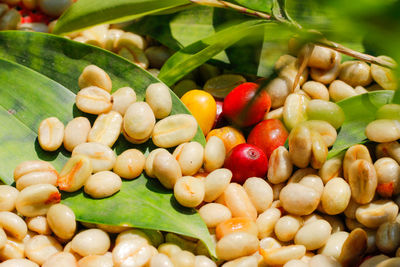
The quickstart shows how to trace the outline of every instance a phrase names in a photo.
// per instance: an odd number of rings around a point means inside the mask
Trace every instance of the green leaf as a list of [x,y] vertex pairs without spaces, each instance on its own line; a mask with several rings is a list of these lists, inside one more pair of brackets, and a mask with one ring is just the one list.
[[[68,158],[62,153],[48,153],[42,150],[36,140],[37,136],[36,132],[39,124],[42,119],[49,116],[55,116],[67,121],[72,119],[73,108],[75,95],[70,91],[58,83],[21,65],[0,59],[0,121],[3,126],[0,130],[0,157],[1,161],[0,176],[3,182],[11,185],[14,181],[12,173],[17,164],[23,161],[37,158],[50,161],[59,169]],[[47,103],[42,106],[41,103]],[[42,101],[46,98],[46,102]]]
[[[147,72],[128,61],[107,51],[95,47],[74,42],[64,38],[45,34],[16,31],[14,32],[0,32],[0,121],[2,126],[0,130],[0,179],[9,184],[13,183],[12,175],[14,167],[24,160],[40,159],[50,161],[59,171],[71,154],[63,149],[51,153],[41,150],[37,141],[37,129],[40,121],[49,116],[56,116],[65,124],[73,117],[81,115],[74,105],[75,93],[79,90],[77,80],[85,65],[94,64],[105,70],[110,76],[113,82],[113,90],[127,85],[135,89],[139,101],[144,99],[145,90],[149,84],[160,81]],[[91,199],[81,191],[70,193],[63,193],[63,202],[71,207],[80,221],[113,225],[127,225],[135,227],[173,232],[201,239],[207,246],[214,257],[215,255],[214,246],[205,224],[195,210],[182,207],[177,203],[170,190],[163,188],[158,181],[142,175],[133,181],[124,181],[120,192],[109,198],[97,200]],[[149,142],[139,146],[128,143],[122,136],[114,147],[118,155],[127,148],[137,148],[146,153],[155,147]],[[173,106],[173,114],[189,112],[172,92]],[[199,129],[194,140],[204,144],[204,137]]]
[[252,18],[228,9],[222,9],[199,5],[195,5],[195,6],[174,14],[155,16],[147,16],[139,20],[134,22],[125,28],[125,30],[132,31],[143,35],[147,34],[161,42],[163,44],[175,50],[178,50],[190,44],[209,36],[217,31],[218,28],[229,21],[233,21],[238,22],[252,19]]
[[392,101],[392,103],[397,104],[399,104],[400,102],[400,91],[399,89],[395,91]]
[[242,6],[255,10],[269,13],[271,10],[272,4],[272,0],[234,0],[230,2],[234,2]]
[[[235,23],[248,21],[254,19],[231,10],[215,8],[204,6],[195,6],[175,14],[160,16],[147,16],[124,29],[130,31],[144,35],[148,35],[170,48],[177,51],[184,47],[201,40],[212,35],[225,24],[229,22]],[[270,67],[280,55],[287,53],[287,41],[293,35],[288,29],[274,23],[265,24],[265,33],[260,32],[256,38],[245,38],[226,49],[207,62],[238,73],[255,75],[265,77],[266,74],[270,73]],[[201,84],[204,81],[197,81]]]
[[186,0],[120,0],[116,1],[92,0],[80,0],[71,6],[59,19],[55,26],[53,33],[58,34],[64,33],[63,34],[83,29],[92,26],[105,23],[112,23],[121,22],[129,20],[150,14],[190,4],[190,1]]
[[342,126],[335,142],[328,154],[328,159],[340,154],[343,151],[353,145],[365,142],[367,138],[365,135],[365,129],[368,124],[375,119],[376,111],[382,106],[391,102],[395,91],[384,90],[386,91],[375,91],[355,96],[341,101],[337,103],[343,110],[345,114],[345,120]]
[[[285,0],[285,11],[303,26],[309,29],[318,29],[316,30],[329,29],[332,25],[330,24],[330,20],[332,15],[327,5],[322,4],[321,1],[311,0],[295,1],[297,0]],[[276,2],[279,0],[273,0]]]
[[168,85],[172,85],[187,74],[219,53],[240,40],[255,34],[261,30],[266,23],[261,20],[252,20],[226,28],[208,37],[194,43],[177,52],[171,57],[168,60],[163,66],[158,77],[165,83]]
[[186,10],[173,14],[158,16],[147,16],[139,20],[128,26],[125,30],[132,31],[144,35],[149,35],[161,42],[163,44],[176,51],[188,45],[211,35],[215,33],[215,28],[214,13],[216,9],[206,6],[195,6]]
[[284,21],[285,17],[285,15],[284,17],[285,12],[284,8],[281,3],[283,1],[277,0],[273,0],[272,9],[271,9],[273,17],[276,19],[281,22]]

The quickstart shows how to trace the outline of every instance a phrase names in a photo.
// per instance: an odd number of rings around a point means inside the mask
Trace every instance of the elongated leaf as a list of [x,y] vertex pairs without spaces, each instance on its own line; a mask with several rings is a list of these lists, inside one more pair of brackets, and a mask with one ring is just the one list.
[[213,35],[190,45],[177,52],[164,64],[158,77],[168,85],[172,85],[181,78],[219,53],[240,40],[256,33],[263,29],[265,22],[258,20],[251,20],[253,21],[244,22],[240,24],[229,27],[218,32]]
[[53,31],[55,34],[67,33],[83,29],[97,24],[123,22],[149,14],[155,13],[184,5],[190,4],[190,1],[186,0],[121,0],[115,1],[93,0],[80,0],[69,8],[59,19]]
[[[36,132],[40,121],[49,116],[56,116],[66,124],[72,117],[82,115],[74,106],[75,94],[78,90],[77,80],[84,67],[90,64],[94,64],[104,69],[110,76],[113,82],[113,90],[125,86],[130,86],[135,89],[138,100],[143,100],[146,87],[150,84],[159,81],[148,73],[126,60],[109,52],[52,35],[16,31],[16,32],[0,32],[0,121],[2,126],[0,130],[0,178],[9,185],[12,181],[12,172],[16,165],[25,160],[39,159],[51,161],[59,171],[71,154],[62,149],[52,153],[41,151],[36,139]],[[211,254],[215,256],[214,247],[205,224],[195,210],[181,207],[176,201],[171,192],[162,187],[158,181],[142,175],[133,181],[124,181],[120,192],[109,198],[98,200],[91,199],[81,191],[63,194],[63,202],[71,207],[80,221],[113,225],[127,225],[135,227],[173,232],[201,239],[210,249]],[[118,155],[127,148],[137,148],[146,153],[154,146],[149,142],[139,146],[128,143],[121,136],[114,148]],[[172,92],[173,106],[173,114],[189,112]],[[194,139],[202,144],[206,143],[200,129]]]
[[379,107],[383,106],[385,104],[391,103],[395,91],[375,91],[355,96],[341,101],[337,103],[343,110],[345,114],[345,120],[341,128],[337,138],[332,148],[328,154],[328,158],[332,158],[353,145],[365,142],[367,138],[365,135],[365,129],[368,124],[375,119],[375,114]]

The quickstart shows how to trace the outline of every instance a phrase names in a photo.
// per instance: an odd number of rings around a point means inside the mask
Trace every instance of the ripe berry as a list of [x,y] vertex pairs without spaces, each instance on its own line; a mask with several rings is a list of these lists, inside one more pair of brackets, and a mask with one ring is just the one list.
[[269,119],[261,122],[256,125],[251,131],[248,137],[248,143],[256,146],[262,149],[266,155],[268,159],[274,150],[278,147],[284,145],[286,140],[288,137],[288,132],[281,121],[277,119]]
[[253,145],[247,144],[240,144],[236,146],[229,152],[225,161],[224,167],[230,169],[233,175],[231,181],[242,184],[250,177],[265,177],[268,169],[268,160],[266,156],[263,151],[259,148]]
[[263,90],[256,95],[258,89],[258,85],[254,83],[248,82],[242,84],[238,86],[229,93],[224,100],[223,107],[223,113],[226,118],[237,125],[242,127],[246,127],[257,123],[262,120],[264,116],[269,110],[271,106],[271,100],[269,96],[265,90]]

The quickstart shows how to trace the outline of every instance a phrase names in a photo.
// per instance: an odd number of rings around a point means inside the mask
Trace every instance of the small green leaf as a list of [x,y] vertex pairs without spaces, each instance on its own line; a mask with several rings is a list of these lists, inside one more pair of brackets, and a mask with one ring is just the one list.
[[328,154],[328,159],[334,157],[353,145],[365,142],[367,138],[365,135],[365,129],[368,124],[375,119],[376,111],[382,106],[391,102],[395,91],[384,90],[386,91],[375,91],[355,96],[341,101],[337,103],[343,110],[345,114],[345,120],[342,126],[335,142]]
[[273,0],[272,7],[272,14],[274,17],[274,18],[290,27],[294,27],[298,29],[299,29],[303,28],[295,21],[291,18],[287,12],[286,7],[286,1],[284,0]]
[[177,52],[164,64],[158,77],[165,83],[170,86],[190,72],[227,48],[242,39],[253,35],[262,30],[266,23],[261,20],[252,20],[226,28],[208,37],[194,43]]
[[285,12],[282,0],[273,0],[272,9],[271,8],[273,17],[276,19],[281,22],[285,22]]
[[399,120],[400,122],[400,105],[398,104],[387,104],[378,109],[376,115],[376,119],[390,119]]
[[400,90],[396,90],[393,97],[392,101],[393,102],[391,103],[400,104]]
[[[13,170],[21,161],[39,159],[50,161],[59,172],[71,154],[63,149],[53,152],[45,152],[39,146],[37,140],[37,131],[39,123],[46,117],[56,116],[65,124],[75,116],[83,115],[75,106],[75,94],[79,89],[77,82],[83,68],[90,64],[94,64],[105,70],[111,77],[113,84],[113,91],[126,85],[134,88],[139,101],[143,100],[148,85],[160,81],[147,72],[128,61],[107,51],[91,46],[82,44],[52,35],[18,31],[0,33],[0,121],[2,126],[0,130],[0,178],[9,185],[13,182]],[[195,210],[182,207],[178,204],[170,190],[166,190],[156,179],[148,178],[143,175],[132,181],[124,180],[120,192],[108,198],[95,200],[84,194],[82,190],[72,193],[63,193],[63,202],[71,207],[80,221],[113,225],[121,225],[172,232],[201,239],[209,249],[212,256],[215,256],[215,249],[205,224]],[[128,148],[137,148],[145,153],[155,148],[151,141],[141,145],[132,145],[120,137],[115,146],[115,150],[118,155]],[[183,103],[171,92],[173,103],[172,114],[189,113]],[[194,140],[204,144],[204,136],[199,128]]]
[[56,34],[67,33],[84,29],[98,24],[122,22],[150,14],[181,6],[190,4],[190,1],[186,0],[119,0],[115,1],[99,0],[80,0],[71,6],[58,20],[53,31]]
[[[160,16],[148,16],[132,24],[125,29],[126,30],[144,35],[148,35],[155,39],[164,45],[176,51],[197,41],[199,41],[213,34],[227,22],[235,23],[239,20],[242,22],[251,20],[253,18],[230,10],[215,8],[204,6],[195,6],[175,14]],[[268,77],[272,67],[278,57],[287,52],[287,42],[293,34],[285,27],[276,23],[267,23],[265,27],[264,33],[259,33],[256,38],[245,38],[213,57],[208,63],[210,63],[238,73],[256,75],[262,77]]]
[[170,47],[175,50],[179,50],[195,42],[205,38],[215,33],[216,31],[213,20],[216,9],[206,6],[196,6],[168,17],[164,16],[151,17],[151,23],[153,26],[155,21],[164,24],[157,27],[158,33],[165,33],[160,31],[160,27],[165,30],[169,29],[171,36],[175,41],[180,44],[176,47]]
[[[312,0],[305,0],[301,1],[291,0],[285,0],[285,11],[303,26],[309,29],[315,29],[320,30],[324,28],[331,27],[330,21],[332,14],[329,13],[328,4],[325,4],[320,1]],[[278,0],[274,0],[274,2],[278,2]]]
[[215,33],[217,27],[221,26],[222,23],[234,18],[237,20],[244,16],[225,9],[216,9],[208,6],[196,5],[192,7],[177,13],[167,15],[147,16],[127,26],[125,30],[134,32],[143,35],[149,35],[164,45],[176,51],[186,46],[209,36]]
[[230,2],[232,2],[236,3],[242,6],[255,10],[269,13],[271,10],[273,0],[234,0]]

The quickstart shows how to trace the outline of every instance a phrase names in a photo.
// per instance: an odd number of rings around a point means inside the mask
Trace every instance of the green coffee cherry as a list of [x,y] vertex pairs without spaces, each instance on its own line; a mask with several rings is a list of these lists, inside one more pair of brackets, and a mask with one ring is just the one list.
[[316,99],[309,101],[306,111],[308,119],[313,120],[321,120],[326,121],[332,125],[336,129],[340,128],[344,121],[345,115],[343,111],[340,106],[333,102]]
[[247,81],[246,80],[243,76],[235,74],[223,74],[218,76],[217,76],[210,79],[206,82],[203,89],[208,92],[215,97],[223,98],[227,96],[234,88],[243,83]]
[[294,93],[288,96],[283,107],[283,117],[284,123],[287,129],[290,130],[300,123],[307,120],[307,115],[306,111],[309,100],[306,96]]
[[18,27],[17,26],[21,19],[21,16],[17,10],[13,8],[13,9],[8,10],[0,19],[0,30],[14,30]]
[[202,81],[205,82],[210,79],[216,76],[220,75],[220,71],[218,67],[205,63],[198,68],[199,72],[199,75]]
[[151,67],[161,69],[161,68],[171,55],[172,54],[169,49],[163,46],[153,46],[149,47],[145,50],[145,54],[149,61]]
[[167,233],[165,237],[165,242],[170,243],[172,243],[180,247],[181,249],[186,250],[193,252],[195,251],[196,247],[196,243],[192,242],[181,237],[180,236],[173,233]]
[[9,9],[7,4],[1,3],[0,4],[0,17],[4,15],[8,10]]
[[61,15],[73,2],[72,0],[61,0],[57,1],[49,0],[39,0],[38,4],[43,13],[45,13],[47,15],[57,17]]
[[157,230],[145,229],[141,229],[141,231],[145,233],[149,238],[151,240],[151,244],[156,247],[157,247],[163,243],[164,242],[164,238],[163,234],[159,231]]
[[181,97],[187,92],[194,89],[198,89],[200,88],[196,83],[195,81],[189,79],[185,79],[178,82],[173,88],[174,93],[180,98]]
[[379,108],[376,114],[376,119],[390,119],[399,120],[400,122],[400,105],[398,104],[386,104]]

